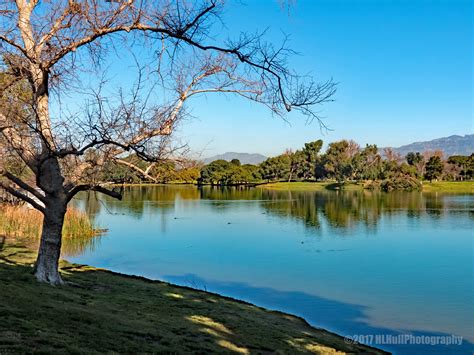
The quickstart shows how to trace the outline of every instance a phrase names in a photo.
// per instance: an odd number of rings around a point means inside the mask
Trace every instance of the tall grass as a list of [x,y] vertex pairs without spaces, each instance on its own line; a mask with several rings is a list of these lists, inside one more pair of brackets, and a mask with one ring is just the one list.
[[[33,249],[38,247],[42,229],[43,216],[39,211],[22,206],[0,205],[0,235],[20,239]],[[87,214],[75,208],[71,207],[67,211],[65,218],[63,229],[63,255],[76,255],[81,253],[85,250],[94,246],[97,242],[95,237],[103,233],[103,230],[94,228],[93,224]]]

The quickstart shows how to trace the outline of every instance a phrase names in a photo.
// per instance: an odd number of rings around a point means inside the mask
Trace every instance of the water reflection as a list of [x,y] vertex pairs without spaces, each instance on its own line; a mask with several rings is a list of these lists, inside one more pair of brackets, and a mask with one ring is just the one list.
[[[102,236],[104,236],[105,230],[104,233],[99,233],[95,235],[91,236],[84,237],[80,236],[70,236],[63,238],[62,242],[61,253],[61,257],[67,259],[73,257],[77,257],[87,253],[94,252],[100,245]],[[34,237],[16,236],[15,239],[20,243],[30,249],[35,251],[39,249],[40,239],[39,237]]]
[[[257,204],[262,214],[299,221],[309,230],[318,230],[325,226],[338,231],[339,236],[350,236],[352,230],[362,227],[369,233],[375,233],[379,222],[384,218],[388,219],[394,216],[404,215],[412,221],[424,216],[437,220],[447,217],[452,218],[456,216],[472,220],[474,216],[474,200],[463,195],[449,195],[434,193],[406,192],[396,192],[388,193],[368,191],[275,191],[258,188],[238,187],[205,187],[162,185],[143,187],[126,187],[122,201],[92,192],[82,194],[74,202],[75,206],[85,210],[96,225],[94,218],[101,213],[112,215],[122,215],[140,220],[146,212],[160,219],[160,229],[162,233],[167,233],[169,221],[167,217],[173,213],[177,205],[185,203],[187,208],[202,208],[205,204],[217,213],[234,209],[238,203],[248,203]],[[75,256],[92,251],[100,245],[100,235],[94,238],[69,240],[64,247],[64,256]],[[99,227],[108,228],[108,225]]]
[[118,201],[106,196],[98,196],[93,192],[83,194],[76,203],[91,216],[97,215],[103,210],[111,214],[126,214],[138,219],[147,211],[164,215],[169,211],[173,211],[177,203],[185,202],[189,205],[193,203],[199,209],[199,202],[205,202],[217,211],[234,208],[235,201],[252,201],[259,204],[266,213],[286,218],[293,218],[301,221],[309,228],[319,228],[326,223],[333,228],[344,230],[350,230],[362,225],[369,229],[375,229],[382,217],[403,214],[410,218],[419,218],[422,214],[438,220],[448,214],[468,214],[471,220],[474,216],[472,210],[472,200],[457,199],[452,195],[441,195],[437,193],[403,192],[388,193],[367,191],[313,191],[309,192],[299,191],[274,191],[257,188],[235,187],[204,187],[198,188],[191,186],[151,186],[149,187],[129,187],[125,188],[123,201]]
[[[268,211],[289,217],[302,219],[307,226],[321,227],[321,219],[325,220],[332,228],[347,230],[363,225],[369,229],[374,229],[383,215],[388,216],[405,212],[408,216],[416,217],[430,209],[431,196],[418,193],[388,193],[364,191],[332,192],[320,191],[322,192],[270,192],[269,196],[278,203],[266,205]],[[439,200],[437,207],[440,214],[443,207],[442,200]]]

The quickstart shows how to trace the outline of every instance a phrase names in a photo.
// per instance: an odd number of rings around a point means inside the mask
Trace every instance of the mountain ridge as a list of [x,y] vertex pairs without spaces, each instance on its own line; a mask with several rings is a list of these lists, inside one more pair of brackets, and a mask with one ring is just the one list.
[[[474,153],[474,134],[467,134],[465,135],[452,135],[445,137],[441,137],[426,141],[420,141],[411,143],[397,147],[383,147],[379,148],[379,152],[383,154],[384,149],[389,148],[403,156],[404,156],[410,152],[418,152],[422,153],[426,151],[430,151],[441,150],[446,158],[453,155],[469,155]],[[233,159],[239,159],[242,164],[252,164],[257,165],[267,159],[267,157],[258,153],[249,153],[228,152],[216,155],[203,159],[204,164],[208,164],[213,161],[222,159],[223,160],[230,161]]]
[[[463,136],[459,135],[453,135],[445,137],[437,138],[427,141],[423,141],[415,142],[397,147],[391,147],[394,151],[404,156],[410,152],[419,152],[441,150],[446,158],[453,155],[471,155],[474,151],[474,134],[467,134]],[[384,148],[380,148],[382,151]]]
[[227,153],[220,154],[210,157],[203,159],[204,164],[208,164],[213,161],[218,160],[223,160],[230,161],[233,159],[237,159],[243,164],[252,164],[256,165],[262,162],[268,158],[262,154],[256,153],[247,153],[229,152],[225,152]]

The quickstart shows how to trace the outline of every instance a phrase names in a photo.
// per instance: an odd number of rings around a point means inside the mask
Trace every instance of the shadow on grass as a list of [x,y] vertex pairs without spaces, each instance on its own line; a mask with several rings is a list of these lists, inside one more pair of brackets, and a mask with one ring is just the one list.
[[106,352],[131,353],[165,352],[182,353],[268,353],[278,351],[289,353],[303,352],[328,353],[334,349],[354,353],[377,353],[376,349],[344,343],[342,337],[310,326],[301,318],[278,312],[272,312],[244,302],[201,291],[137,277],[122,275],[82,265],[62,264],[62,275],[68,286],[54,287],[36,282],[27,263],[31,262],[35,254],[12,244],[2,250],[1,255],[8,254],[0,263],[0,300],[0,313],[2,317],[0,324],[0,353],[50,352],[83,353]]
[[[204,280],[193,274],[179,276],[165,276],[165,279],[180,285],[186,285],[190,283],[201,288],[205,285],[206,289],[217,293],[247,300],[253,303],[268,309],[278,309],[288,313],[304,315],[306,320],[315,326],[330,330],[342,335],[375,335],[391,335],[395,337],[402,335],[412,335],[416,337],[440,337],[449,338],[452,334],[428,331],[408,330],[403,331],[375,326],[368,324],[367,307],[358,305],[341,302],[300,292],[281,291],[269,288],[254,287],[244,283],[222,282]],[[398,354],[431,354],[435,353],[442,354],[472,354],[474,350],[474,344],[463,338],[462,345],[398,344],[372,344],[385,350]],[[464,333],[470,334],[467,328]],[[458,336],[461,334],[453,334]]]
[[1,234],[0,239],[0,263],[3,263],[13,265],[25,265],[22,261],[26,261],[23,256],[30,261],[34,260],[31,251],[26,248],[22,245],[18,244],[10,244],[7,248],[6,240],[7,242],[7,237]]

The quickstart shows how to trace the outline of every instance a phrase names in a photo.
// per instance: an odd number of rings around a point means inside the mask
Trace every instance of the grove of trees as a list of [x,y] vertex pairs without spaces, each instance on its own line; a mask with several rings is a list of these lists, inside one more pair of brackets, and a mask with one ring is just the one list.
[[218,160],[202,167],[198,181],[202,184],[223,185],[230,185],[250,183],[284,181],[334,181],[341,184],[347,181],[365,181],[368,188],[380,188],[387,191],[395,189],[403,189],[412,190],[421,188],[420,180],[468,180],[474,178],[474,154],[467,156],[453,156],[443,161],[442,152],[410,152],[404,158],[389,148],[380,153],[376,145],[367,145],[363,148],[353,141],[345,140],[330,143],[325,152],[321,153],[323,142],[318,140],[313,142],[306,143],[302,149],[295,151],[287,150],[283,154],[269,158],[257,166],[253,165],[242,165],[237,161],[228,162],[223,160]]
[[247,164],[242,165],[238,159],[234,159],[230,162],[223,160],[216,160],[205,166],[201,170],[198,180],[199,184],[225,185],[240,184],[244,184],[258,181],[261,179],[258,166]]

